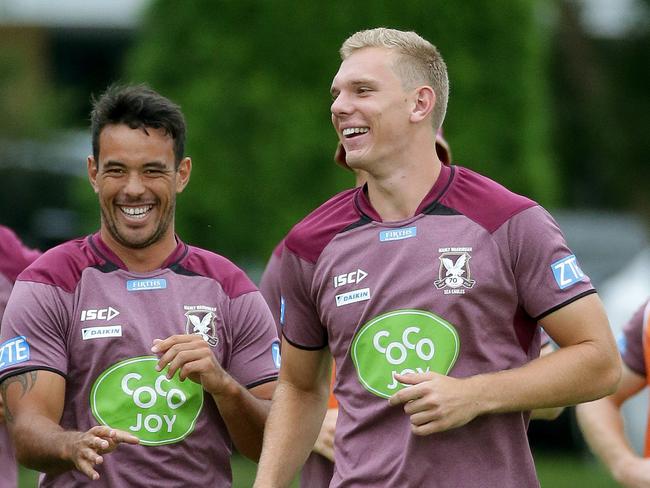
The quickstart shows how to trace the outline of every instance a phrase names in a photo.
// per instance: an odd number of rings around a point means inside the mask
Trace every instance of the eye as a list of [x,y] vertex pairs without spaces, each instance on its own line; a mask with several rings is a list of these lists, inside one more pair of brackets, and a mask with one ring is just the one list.
[[370,87],[364,86],[359,86],[361,87],[357,88],[357,93],[361,95],[367,94],[373,91]]
[[122,168],[116,167],[110,167],[104,169],[103,173],[110,176],[119,176],[125,173],[125,172]]

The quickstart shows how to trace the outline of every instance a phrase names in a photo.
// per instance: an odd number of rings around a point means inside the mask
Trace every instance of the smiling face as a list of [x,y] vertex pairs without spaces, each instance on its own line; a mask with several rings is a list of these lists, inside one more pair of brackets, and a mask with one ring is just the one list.
[[333,81],[331,90],[333,99],[331,109],[333,125],[345,150],[347,164],[354,169],[369,169],[375,161],[389,161],[398,157],[409,143],[410,114],[414,103],[415,90],[405,90],[401,81],[392,68],[396,54],[387,48],[367,47],[354,52],[342,62],[340,68]]
[[101,235],[108,245],[112,243],[127,249],[142,249],[163,241],[174,246],[174,217],[176,194],[181,192],[189,180],[191,165],[189,158],[183,159],[176,170],[175,165],[173,139],[161,129],[132,129],[123,124],[104,126],[99,137],[99,157],[97,162],[92,156],[88,158],[88,172],[90,181],[99,198],[102,220]]

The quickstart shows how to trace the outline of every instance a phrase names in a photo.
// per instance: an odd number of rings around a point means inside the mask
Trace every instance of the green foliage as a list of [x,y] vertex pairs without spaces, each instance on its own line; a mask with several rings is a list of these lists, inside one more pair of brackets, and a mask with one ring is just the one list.
[[179,200],[177,226],[179,233],[189,242],[213,249],[237,259],[265,259],[275,244],[297,220],[334,193],[352,185],[353,177],[331,162],[337,138],[330,124],[330,84],[339,64],[338,49],[345,37],[358,30],[381,25],[416,31],[438,45],[448,64],[453,92],[445,128],[456,161],[492,177],[545,203],[556,202],[554,170],[544,151],[548,114],[542,109],[548,105],[542,73],[544,52],[531,0],[476,0],[472,3],[417,0],[406,2],[350,2],[339,0],[327,2],[192,0],[181,3],[162,0],[153,2],[127,66],[126,82],[145,82],[182,105],[188,121],[188,154],[194,158],[192,181]]

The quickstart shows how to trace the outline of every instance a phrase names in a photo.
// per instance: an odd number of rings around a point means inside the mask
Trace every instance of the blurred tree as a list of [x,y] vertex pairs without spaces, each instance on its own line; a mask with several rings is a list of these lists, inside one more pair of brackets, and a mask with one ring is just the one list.
[[572,0],[561,0],[559,20],[552,47],[553,53],[550,72],[553,88],[556,119],[552,133],[561,162],[560,169],[568,206],[637,211],[646,217],[646,221],[650,222],[650,199],[647,188],[650,172],[647,156],[650,152],[650,99],[646,91],[650,83],[650,0],[643,0],[645,8],[637,26],[624,36],[597,36],[586,32],[581,19],[580,4]]
[[438,45],[449,66],[452,93],[445,129],[457,162],[500,180],[514,190],[526,193],[548,205],[560,201],[554,167],[547,153],[548,101],[544,73],[545,52],[536,2],[528,0],[475,0],[470,9],[465,3],[422,0],[403,2],[372,1],[363,3],[334,0],[327,2],[192,0],[180,4],[171,0],[153,1],[127,66],[124,82],[145,82],[181,104],[188,120],[188,154],[194,158],[193,182],[179,199],[178,230],[190,242],[214,249],[237,259],[264,259],[290,226],[333,193],[351,185],[352,177],[331,163],[336,137],[329,121],[329,86],[339,64],[338,47],[346,37],[357,30],[381,25],[414,30]]

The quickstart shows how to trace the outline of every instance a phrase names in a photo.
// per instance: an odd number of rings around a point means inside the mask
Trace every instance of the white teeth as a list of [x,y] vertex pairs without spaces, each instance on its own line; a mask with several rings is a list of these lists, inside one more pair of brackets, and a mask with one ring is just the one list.
[[141,218],[145,216],[145,214],[153,208],[152,204],[147,206],[139,207],[120,207],[121,211],[125,214],[131,217]]
[[354,134],[366,133],[370,130],[366,127],[355,127],[353,128],[347,128],[342,131],[343,136],[348,136]]

